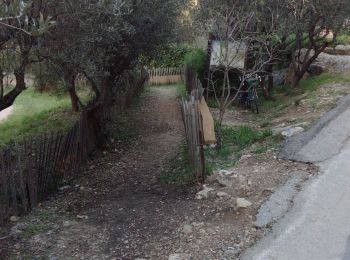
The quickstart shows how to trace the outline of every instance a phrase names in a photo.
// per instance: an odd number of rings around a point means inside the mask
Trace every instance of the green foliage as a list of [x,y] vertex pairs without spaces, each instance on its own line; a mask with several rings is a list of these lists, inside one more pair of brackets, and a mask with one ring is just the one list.
[[300,89],[304,92],[311,92],[316,90],[321,86],[325,84],[334,83],[349,83],[350,81],[350,74],[333,74],[325,73],[317,76],[313,76],[307,79],[300,82]]
[[156,53],[151,56],[152,57],[141,56],[141,61],[146,67],[153,68],[179,67],[183,65],[184,61],[185,58],[188,53],[192,51],[192,47],[188,45],[178,44],[171,44],[163,47]]
[[339,35],[338,37],[337,35],[337,43],[343,45],[349,45],[350,43],[350,32],[347,32],[347,33]]
[[217,100],[214,98],[209,98],[207,102],[208,106],[211,108],[219,108],[219,104]]
[[189,67],[198,74],[201,79],[204,75],[206,62],[207,60],[207,52],[202,49],[195,49],[186,55],[184,59],[184,64]]
[[223,140],[227,143],[230,144],[238,146],[240,149],[244,149],[249,146],[256,142],[264,139],[267,137],[271,136],[271,131],[268,130],[258,131],[252,128],[246,126],[242,126],[237,129],[233,128],[223,128],[222,135]]
[[222,146],[220,150],[213,148],[208,148],[206,151],[206,158],[209,164],[213,169],[222,168],[227,168],[233,166],[239,159],[243,151],[255,143],[262,142],[266,139],[272,136],[272,132],[269,130],[265,130],[259,131],[249,127],[245,126],[235,128],[227,127],[222,128]]
[[187,95],[187,90],[185,85],[183,84],[178,84],[180,85],[176,85],[178,89],[178,96],[179,98],[183,98],[187,97],[188,93]]

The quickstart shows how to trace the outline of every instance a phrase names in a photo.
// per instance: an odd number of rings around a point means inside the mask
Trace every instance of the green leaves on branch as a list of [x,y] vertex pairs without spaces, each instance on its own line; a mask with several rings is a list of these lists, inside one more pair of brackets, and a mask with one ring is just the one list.
[[13,30],[24,33],[28,35],[36,37],[41,35],[48,31],[51,27],[55,25],[55,21],[53,21],[51,16],[45,17],[40,11],[37,15],[33,10],[34,1],[25,2],[21,0],[15,0],[10,2],[10,3],[0,0],[0,29]]

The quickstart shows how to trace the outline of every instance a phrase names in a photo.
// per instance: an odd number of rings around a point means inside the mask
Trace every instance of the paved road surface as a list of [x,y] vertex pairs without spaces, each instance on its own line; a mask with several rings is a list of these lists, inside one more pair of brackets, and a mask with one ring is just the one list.
[[338,107],[327,115],[314,127],[310,131],[294,139],[299,145],[295,146],[293,139],[287,143],[282,152],[281,156],[285,158],[297,159],[303,161],[316,163],[320,168],[320,175],[307,183],[300,194],[296,197],[293,208],[279,222],[274,225],[272,232],[263,239],[245,255],[242,259],[267,260],[350,260],[350,138],[350,118],[349,97],[345,97],[340,103]]

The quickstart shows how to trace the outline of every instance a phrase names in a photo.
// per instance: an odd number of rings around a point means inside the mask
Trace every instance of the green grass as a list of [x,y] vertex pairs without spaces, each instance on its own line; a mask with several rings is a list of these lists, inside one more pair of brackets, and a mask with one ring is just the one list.
[[41,133],[56,130],[66,129],[72,126],[78,116],[71,112],[70,101],[67,96],[58,96],[47,93],[39,93],[31,89],[27,89],[15,101],[13,114],[11,114],[7,120],[0,123],[0,144],[8,143],[11,140],[21,140],[26,137],[37,135]]
[[337,43],[343,45],[349,45],[350,43],[350,34],[343,34],[338,36],[337,37]]
[[179,98],[183,98],[187,97],[188,93],[187,95],[187,90],[185,84],[176,84],[175,86],[177,87],[178,91],[178,96]]
[[254,144],[258,142],[262,142],[266,139],[270,137],[272,134],[270,130],[265,130],[259,131],[249,127],[245,126],[241,126],[236,128],[224,127],[222,131],[222,146],[220,150],[213,148],[208,148],[206,151],[206,158],[209,164],[212,169],[217,169],[228,168],[235,165],[241,156],[242,152],[249,147]]
[[217,100],[216,99],[211,97],[212,98],[209,98],[207,102],[208,106],[208,107],[213,108],[219,108],[219,104]]
[[316,90],[321,86],[325,84],[336,83],[350,83],[350,73],[342,74],[333,74],[325,73],[317,76],[313,76],[307,79],[301,81],[300,84],[299,88],[304,92],[311,92]]

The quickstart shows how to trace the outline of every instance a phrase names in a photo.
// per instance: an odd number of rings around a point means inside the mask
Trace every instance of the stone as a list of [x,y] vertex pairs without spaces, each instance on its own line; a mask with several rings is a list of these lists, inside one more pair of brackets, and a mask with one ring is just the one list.
[[69,227],[73,226],[77,224],[77,222],[73,221],[64,221],[63,223],[63,227]]
[[229,249],[224,252],[225,256],[230,257],[232,257],[232,260],[235,255],[236,253],[234,250],[234,249]]
[[290,128],[282,132],[281,135],[287,137],[291,137],[297,134],[304,132],[306,130],[302,127],[292,127],[294,128]]
[[274,85],[277,86],[283,85],[285,81],[285,78],[286,70],[281,70],[277,71],[273,73],[273,77]]
[[59,191],[63,191],[68,189],[71,187],[68,185],[62,187],[61,188],[60,186]]
[[217,174],[219,175],[216,178],[217,182],[221,185],[225,187],[231,187],[233,186],[235,182],[235,178],[233,176],[221,174]]
[[215,190],[211,188],[210,189],[207,185],[203,185],[203,190],[199,191],[196,195],[196,199],[200,200],[203,199],[207,198],[209,197],[209,193]]
[[217,196],[222,198],[223,197],[229,196],[228,195],[228,194],[224,192],[219,192],[218,191]]
[[243,198],[237,198],[236,201],[236,208],[239,209],[244,209],[248,208],[252,206],[252,203],[249,201]]
[[20,217],[16,216],[11,216],[10,219],[11,222],[18,222],[20,219]]
[[186,224],[182,229],[182,234],[183,232],[186,236],[187,235],[193,232],[193,227],[190,225]]
[[27,225],[23,223],[18,223],[20,224],[17,224],[10,229],[10,235],[13,235],[11,236],[17,235],[23,233],[24,230],[26,229]]
[[312,64],[309,69],[309,73],[312,75],[318,75],[322,74],[325,70],[325,67],[321,65],[317,64]]
[[337,45],[335,48],[331,47],[326,48],[326,50],[324,52],[328,54],[335,55],[350,55],[350,45]]
[[221,170],[217,173],[220,175],[230,176],[234,174],[234,171],[222,170]]
[[79,219],[83,219],[87,220],[88,218],[88,216],[84,215],[77,215],[76,217]]
[[192,257],[188,254],[182,253],[175,253],[177,254],[173,254],[168,257],[168,260],[190,260],[191,258]]

